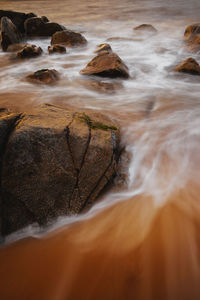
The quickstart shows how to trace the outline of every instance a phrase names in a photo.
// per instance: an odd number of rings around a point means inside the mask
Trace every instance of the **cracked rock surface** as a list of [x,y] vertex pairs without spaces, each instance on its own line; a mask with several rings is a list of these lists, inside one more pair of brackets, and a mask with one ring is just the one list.
[[102,190],[115,174],[115,168],[118,161],[119,153],[119,129],[106,117],[98,113],[89,112],[85,113],[70,111],[51,105],[43,105],[31,114],[15,115],[7,115],[4,117],[0,117],[0,143],[1,151],[0,155],[1,167],[1,199],[0,220],[1,222],[0,233],[4,235],[8,234],[32,223],[36,222],[41,225],[45,224],[53,218],[63,215],[70,215],[79,213],[87,206],[94,201]]

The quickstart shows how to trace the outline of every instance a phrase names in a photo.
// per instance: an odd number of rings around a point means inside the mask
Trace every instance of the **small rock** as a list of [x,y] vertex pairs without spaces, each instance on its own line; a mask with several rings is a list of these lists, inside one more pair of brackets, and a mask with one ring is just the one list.
[[193,36],[199,34],[200,34],[200,23],[195,23],[197,24],[192,24],[186,27],[184,34],[185,39],[189,39]]
[[63,45],[55,44],[56,45],[48,46],[48,50],[49,54],[62,53],[66,53],[66,49]]
[[80,33],[74,32],[70,30],[63,30],[65,31],[60,31],[53,34],[51,41],[51,45],[59,44],[68,46],[69,47],[79,46],[86,45],[87,43],[87,41]]
[[39,83],[50,84],[54,83],[59,80],[60,77],[58,72],[54,69],[41,69],[43,70],[39,70],[33,73],[32,73],[26,77],[27,80],[34,83]]
[[186,43],[186,50],[193,52],[196,52],[200,50],[200,23],[196,23],[188,26],[187,27],[184,33],[184,39]]
[[17,57],[24,59],[25,58],[31,58],[39,56],[42,54],[43,50],[39,47],[35,45],[26,45],[23,49],[19,50],[17,54]]
[[18,43],[10,45],[9,45],[7,49],[7,52],[16,52],[23,49],[24,47],[28,45],[29,44],[23,43]]
[[157,29],[150,24],[142,24],[138,26],[133,28],[135,31],[148,32],[156,33],[157,31]]
[[26,20],[24,24],[26,36],[51,36],[56,32],[61,31],[65,29],[64,26],[59,25],[58,23],[46,22],[41,18],[37,17],[33,17]]
[[98,53],[105,50],[109,52],[112,52],[112,48],[111,47],[108,43],[105,43],[98,45],[96,51],[95,49],[95,53]]
[[9,45],[17,43],[20,43],[21,39],[21,35],[18,31],[16,27],[9,18],[5,17],[2,17],[1,20],[1,46],[4,52],[5,51],[6,51]]
[[197,63],[195,59],[191,58],[189,58],[185,60],[177,66],[174,70],[176,72],[181,72],[190,74],[195,75],[200,75],[200,67],[198,63]]
[[83,75],[94,75],[104,77],[116,78],[119,77],[124,78],[128,78],[129,76],[128,68],[125,64],[120,58],[117,54],[107,51],[101,51],[98,55],[93,58],[88,64],[80,73]]

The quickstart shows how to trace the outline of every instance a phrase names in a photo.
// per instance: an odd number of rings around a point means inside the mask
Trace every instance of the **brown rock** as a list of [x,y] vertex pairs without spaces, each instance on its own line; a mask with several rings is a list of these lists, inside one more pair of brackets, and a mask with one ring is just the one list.
[[185,39],[190,39],[192,36],[200,34],[200,23],[195,23],[197,24],[193,24],[186,27],[184,34]]
[[52,69],[42,69],[30,74],[25,78],[30,82],[35,83],[52,84],[59,80],[60,78],[59,74],[56,70]]
[[114,53],[110,53],[109,51],[101,51],[98,55],[93,58],[88,64],[80,73],[83,75],[94,75],[104,77],[116,78],[119,77],[124,78],[128,78],[129,76],[128,68],[118,55]]
[[105,50],[109,52],[112,52],[112,50],[111,46],[107,43],[103,43],[103,44],[98,45],[96,51],[95,49],[95,53],[98,53],[102,51],[106,51]]
[[45,224],[53,218],[63,215],[70,215],[79,213],[88,205],[94,202],[98,195],[112,178],[115,173],[115,168],[118,162],[119,138],[119,129],[107,118],[99,114],[91,113],[77,113],[73,111],[68,111],[51,105],[47,105],[37,110],[29,115],[25,115],[17,127],[13,131],[7,142],[6,150],[4,156],[2,170],[2,228],[3,236],[34,222],[41,224]]
[[17,43],[20,43],[21,39],[21,35],[18,31],[16,27],[9,18],[5,17],[2,17],[1,20],[1,46],[4,52],[5,51],[6,51],[9,45]]
[[37,16],[33,13],[29,13],[27,14],[19,12],[12,11],[6,10],[0,10],[0,20],[3,17],[8,17],[13,23],[16,27],[19,32],[24,33],[24,22],[29,18],[35,17]]
[[79,46],[86,45],[87,43],[87,41],[80,33],[74,32],[70,30],[66,30],[58,32],[54,33],[51,40],[51,45],[59,44],[68,46],[69,47]]
[[176,72],[181,72],[190,74],[195,75],[200,75],[200,67],[198,63],[193,58],[189,58],[185,60],[177,66],[174,70]]
[[23,49],[23,48],[29,44],[25,43],[17,43],[15,44],[9,45],[7,49],[7,52],[16,52]]
[[157,29],[150,24],[142,24],[138,26],[133,28],[135,31],[147,32],[156,33],[157,31]]
[[35,45],[26,45],[26,46],[17,52],[17,57],[20,58],[24,59],[25,58],[31,58],[40,56],[42,54],[43,50],[39,47]]
[[55,45],[49,46],[48,45],[48,50],[49,54],[62,53],[64,53],[62,54],[66,53],[66,47],[62,45],[56,44]]
[[184,33],[184,38],[186,45],[186,50],[193,52],[196,52],[200,50],[200,23],[196,23],[188,26],[187,27]]
[[56,32],[61,31],[65,29],[64,26],[59,25],[58,23],[46,22],[46,19],[45,22],[43,17],[43,19],[38,17],[34,17],[26,20],[24,24],[25,32],[27,36],[51,36]]

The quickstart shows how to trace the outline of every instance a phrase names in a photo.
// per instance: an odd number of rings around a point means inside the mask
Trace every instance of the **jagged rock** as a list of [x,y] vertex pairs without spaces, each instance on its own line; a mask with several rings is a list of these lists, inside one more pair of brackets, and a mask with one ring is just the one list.
[[28,75],[26,78],[29,82],[36,83],[52,84],[59,80],[60,78],[59,74],[56,70],[52,69],[42,69]]
[[107,43],[103,43],[103,44],[98,45],[96,51],[95,49],[95,53],[100,53],[101,51],[105,51],[105,50],[109,52],[112,52],[112,50],[111,46]]
[[17,52],[23,49],[23,48],[29,44],[25,43],[17,43],[15,44],[9,45],[7,49],[7,52]]
[[2,168],[2,228],[3,236],[34,222],[41,224],[45,224],[53,218],[63,215],[70,215],[79,213],[90,204],[94,202],[98,195],[112,178],[115,173],[115,168],[117,164],[119,155],[119,130],[117,126],[106,117],[98,113],[89,112],[87,113],[80,113],[66,110],[50,105],[46,105],[29,114],[25,115],[12,132],[6,144]]
[[44,21],[44,18],[34,17],[26,20],[24,24],[25,32],[27,36],[51,36],[55,33],[61,31],[65,29],[64,26],[59,25],[58,23],[48,22]]
[[104,77],[116,78],[119,77],[124,78],[128,78],[129,76],[128,68],[125,64],[120,58],[117,54],[107,51],[101,51],[98,55],[93,58],[88,64],[80,73],[83,75],[94,75]]
[[66,30],[58,32],[54,33],[51,40],[51,45],[59,44],[69,46],[67,47],[71,47],[85,45],[87,44],[87,41],[80,33],[74,32],[70,30]]
[[19,12],[12,11],[6,10],[0,10],[0,20],[3,17],[8,17],[13,23],[16,27],[19,32],[24,33],[24,22],[29,18],[35,17],[37,16],[33,13],[29,13],[27,14]]
[[42,53],[43,52],[41,48],[35,45],[26,45],[26,46],[17,52],[17,57],[24,59],[25,58],[31,58],[40,56]]
[[20,43],[21,39],[21,35],[14,24],[12,22],[9,18],[5,17],[2,17],[1,20],[1,46],[4,52],[5,51],[6,51],[9,45],[17,43]]
[[62,45],[54,44],[56,45],[48,46],[48,50],[49,54],[62,53],[66,53],[66,47]]
[[142,24],[138,26],[133,28],[135,31],[147,32],[156,33],[157,31],[157,29],[150,24]]
[[194,75],[200,75],[200,67],[198,63],[197,63],[195,59],[191,58],[189,58],[185,60],[178,65],[174,70],[175,72],[179,72],[188,73]]

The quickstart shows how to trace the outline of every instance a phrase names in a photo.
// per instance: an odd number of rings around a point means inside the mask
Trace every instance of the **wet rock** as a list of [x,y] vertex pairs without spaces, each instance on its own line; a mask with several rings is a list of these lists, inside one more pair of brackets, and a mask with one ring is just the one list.
[[195,59],[191,58],[189,58],[185,60],[178,65],[174,70],[176,72],[181,72],[190,74],[195,75],[200,75],[200,67],[198,63],[197,63]]
[[4,155],[2,169],[2,210],[1,214],[2,222],[2,233],[5,235],[21,228],[31,223],[36,222],[42,225],[47,223],[53,218],[63,215],[70,215],[79,213],[86,207],[95,201],[97,197],[114,175],[118,161],[119,153],[119,130],[117,126],[106,117],[98,113],[78,113],[74,111],[69,111],[50,105],[46,105],[29,114],[25,115],[21,120],[19,125],[15,127],[8,139]]
[[37,17],[33,17],[26,20],[24,24],[25,32],[27,36],[51,36],[56,32],[61,31],[65,29],[64,26],[59,25],[58,23],[46,22],[46,19],[45,21],[41,18]]
[[30,74],[25,78],[30,82],[35,83],[52,84],[59,80],[60,79],[60,75],[59,74],[56,70],[52,69],[42,69]]
[[96,51],[95,49],[95,53],[98,53],[102,51],[106,51],[105,50],[109,52],[112,52],[112,50],[111,46],[107,43],[103,43],[103,44],[98,45]]
[[16,52],[21,50],[26,46],[29,44],[25,43],[17,43],[15,44],[9,45],[7,49],[7,52]]
[[128,68],[118,55],[114,53],[110,53],[109,51],[101,51],[98,55],[93,58],[84,69],[79,72],[83,75],[94,75],[104,77],[116,78],[119,77],[124,78],[128,78],[129,76]]
[[51,40],[51,45],[59,44],[69,46],[67,47],[82,46],[87,44],[87,41],[80,33],[71,31],[72,30],[66,30],[58,32],[54,33]]
[[9,18],[5,17],[2,17],[1,20],[1,46],[4,52],[5,51],[6,51],[9,45],[17,43],[20,43],[21,39],[21,35],[14,24],[12,22]]
[[133,28],[135,31],[144,32],[146,32],[157,33],[157,29],[150,24],[142,24],[138,26]]
[[100,93],[109,94],[113,94],[118,90],[123,88],[123,86],[120,81],[115,83],[113,82],[109,82],[93,80],[87,80],[83,79],[85,80],[80,80],[77,82],[86,88],[93,91]]
[[48,45],[48,50],[49,54],[62,53],[66,53],[67,51],[66,52],[66,47],[62,45],[56,44],[55,45],[49,46]]
[[187,27],[184,33],[184,38],[186,45],[186,50],[193,52],[195,52],[200,51],[200,23],[196,23],[188,26]]
[[25,58],[31,58],[40,56],[42,54],[43,50],[39,47],[35,45],[26,45],[26,46],[17,52],[17,57],[20,58],[24,59]]
[[48,18],[46,16],[42,16],[41,18],[44,23],[46,23],[50,22]]
[[35,17],[37,16],[33,13],[32,13],[24,14],[26,13],[12,11],[6,10],[0,10],[0,20],[3,17],[8,17],[13,23],[16,27],[19,32],[24,33],[24,22],[29,18]]
[[195,23],[197,24],[192,24],[186,27],[184,34],[185,39],[189,39],[195,35],[196,35],[200,34],[200,23]]

